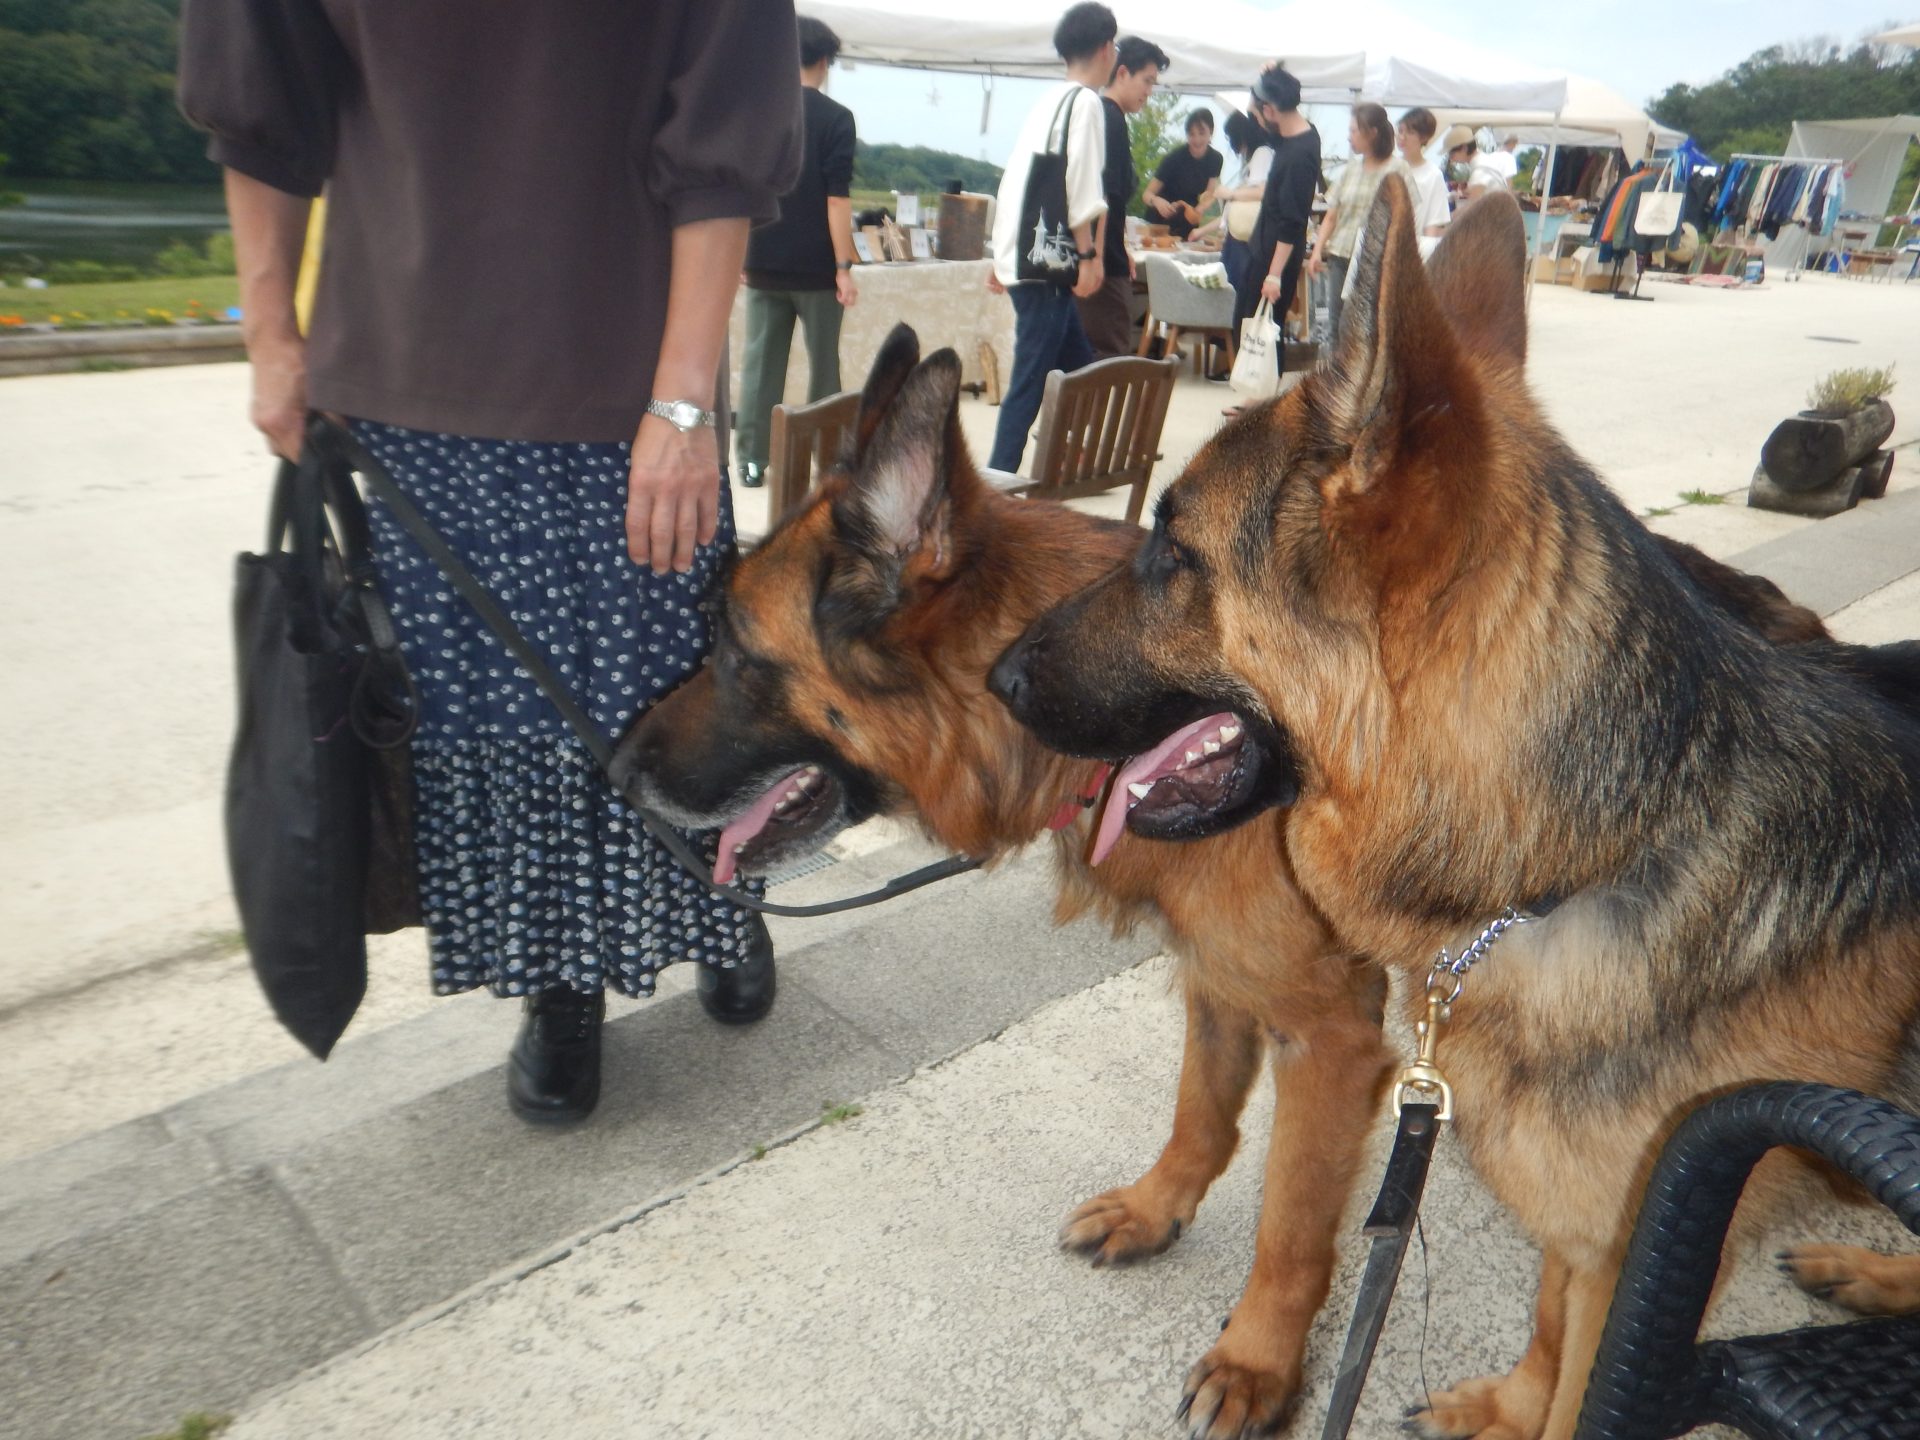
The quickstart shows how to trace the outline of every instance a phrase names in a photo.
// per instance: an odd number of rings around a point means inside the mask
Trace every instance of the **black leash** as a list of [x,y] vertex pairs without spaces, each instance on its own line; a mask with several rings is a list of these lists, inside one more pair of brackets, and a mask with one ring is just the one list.
[[[358,472],[395,518],[418,543],[529,675],[583,744],[610,784],[613,749],[542,655],[524,636],[491,594],[411,502],[388,473],[344,428],[318,415],[309,422],[308,441],[325,459],[337,461]],[[712,865],[695,852],[676,829],[622,792],[621,798],[632,807],[645,829],[695,878],[733,903],[766,914],[801,918],[825,915],[879,904],[944,879],[979,868],[982,859],[955,855],[895,878],[875,890],[844,899],[809,905],[789,905],[769,901],[710,879]]]
[[1339,1363],[1322,1440],[1346,1440],[1397,1283],[1421,1201],[1439,1128],[1438,1107],[1432,1104],[1409,1104],[1402,1107],[1395,1139],[1382,1184],[1362,1232],[1373,1241],[1356,1299],[1355,1311]]

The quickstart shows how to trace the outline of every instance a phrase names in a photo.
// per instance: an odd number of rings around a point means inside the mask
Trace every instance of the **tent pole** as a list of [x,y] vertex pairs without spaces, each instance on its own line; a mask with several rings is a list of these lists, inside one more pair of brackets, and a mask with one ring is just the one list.
[[1545,233],[1554,163],[1557,153],[1559,128],[1562,111],[1556,110],[1544,161],[1546,193],[1542,195],[1524,281],[1525,308],[1530,312],[1536,267]]

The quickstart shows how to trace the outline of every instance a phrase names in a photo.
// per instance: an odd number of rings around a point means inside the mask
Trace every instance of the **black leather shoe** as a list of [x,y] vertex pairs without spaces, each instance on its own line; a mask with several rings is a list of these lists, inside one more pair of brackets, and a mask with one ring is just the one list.
[[586,1118],[598,1104],[601,1076],[601,1030],[605,1006],[604,993],[585,994],[562,985],[526,996],[524,1020],[509,1057],[508,1096],[511,1109],[522,1119],[534,1123],[565,1123]]
[[741,483],[746,488],[760,488],[764,482],[764,473],[761,467],[751,464],[742,466],[741,475]]
[[705,963],[699,966],[696,981],[701,1004],[713,1019],[728,1024],[747,1024],[763,1019],[773,1007],[777,985],[772,943],[763,919],[756,915],[753,920],[755,936],[746,957],[730,968],[722,969]]

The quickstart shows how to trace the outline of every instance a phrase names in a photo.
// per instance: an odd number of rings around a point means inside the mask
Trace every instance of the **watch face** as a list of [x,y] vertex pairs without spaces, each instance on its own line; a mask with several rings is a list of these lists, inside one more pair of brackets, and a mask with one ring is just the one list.
[[681,429],[691,429],[697,427],[703,415],[699,408],[690,402],[681,401],[669,403],[670,420]]

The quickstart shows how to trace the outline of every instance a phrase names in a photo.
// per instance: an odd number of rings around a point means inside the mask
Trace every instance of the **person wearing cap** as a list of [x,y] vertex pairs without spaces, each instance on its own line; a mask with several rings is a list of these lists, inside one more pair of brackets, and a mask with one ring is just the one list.
[[[1277,319],[1285,315],[1292,304],[1304,260],[1313,200],[1321,184],[1321,144],[1318,130],[1300,113],[1301,88],[1298,79],[1278,64],[1265,68],[1252,87],[1254,116],[1272,137],[1273,158],[1269,166],[1260,209],[1249,244],[1250,253],[1243,283],[1236,291],[1235,334],[1265,298]],[[1284,347],[1277,347],[1279,363],[1284,367]]]
[[1464,198],[1466,184],[1471,174],[1477,148],[1473,130],[1465,124],[1455,123],[1448,128],[1440,142],[1440,149],[1445,157],[1442,168],[1451,194],[1456,200]]

